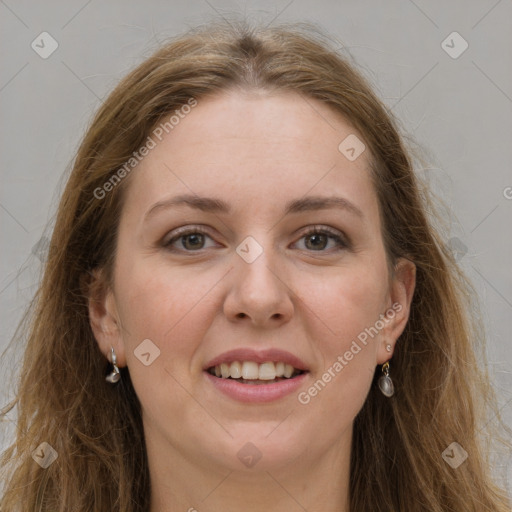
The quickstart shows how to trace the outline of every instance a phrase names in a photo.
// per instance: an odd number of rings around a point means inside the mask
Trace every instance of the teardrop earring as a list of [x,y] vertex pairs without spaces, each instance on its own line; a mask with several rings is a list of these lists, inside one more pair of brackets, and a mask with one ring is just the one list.
[[111,362],[113,366],[113,368],[112,372],[105,377],[106,381],[112,384],[114,384],[119,381],[121,377],[119,368],[118,368],[117,364],[117,360],[114,349],[115,348],[111,347]]
[[390,365],[388,360],[382,367],[382,371],[383,375],[379,378],[378,383],[379,388],[384,395],[389,398],[389,397],[393,396],[394,392],[394,387],[393,382],[389,375],[389,369]]

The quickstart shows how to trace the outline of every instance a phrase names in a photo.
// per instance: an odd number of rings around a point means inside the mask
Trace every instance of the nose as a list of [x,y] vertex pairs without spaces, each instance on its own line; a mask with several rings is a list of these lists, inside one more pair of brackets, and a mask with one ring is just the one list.
[[275,260],[273,265],[267,256],[268,252],[264,251],[253,263],[248,263],[236,254],[234,256],[234,270],[229,273],[230,285],[229,291],[224,302],[224,313],[231,322],[248,322],[257,327],[276,327],[289,321],[293,317],[294,307],[292,299],[293,293],[282,270],[276,269]]

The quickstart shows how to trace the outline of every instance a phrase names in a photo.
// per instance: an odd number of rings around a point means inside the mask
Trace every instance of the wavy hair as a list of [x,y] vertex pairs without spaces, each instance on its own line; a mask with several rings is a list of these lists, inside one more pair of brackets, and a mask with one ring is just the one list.
[[[346,118],[362,135],[371,156],[370,172],[378,198],[384,240],[390,266],[401,256],[415,262],[417,282],[409,319],[393,357],[393,376],[398,392],[388,401],[373,386],[354,423],[350,478],[350,511],[457,512],[511,511],[505,492],[492,480],[488,449],[481,428],[498,407],[485,368],[482,331],[474,321],[471,290],[430,216],[433,203],[415,173],[412,150],[407,149],[398,122],[373,92],[372,87],[348,55],[342,55],[323,32],[310,24],[289,24],[266,28],[242,22],[228,23],[213,22],[174,37],[127,75],[98,109],[78,149],[60,203],[41,282],[22,330],[24,357],[12,407],[17,406],[17,435],[2,457],[4,488],[1,511],[140,512],[149,510],[150,486],[140,407],[127,368],[122,368],[122,381],[114,388],[104,381],[108,365],[93,336],[88,317],[89,276],[94,269],[102,269],[109,279],[116,252],[116,235],[129,175],[100,200],[94,195],[145,141],[161,120],[193,98],[197,101],[229,89],[297,92],[306,100],[315,98]],[[57,460],[44,470],[32,460],[31,452],[44,440],[58,452]],[[442,452],[456,440],[470,455],[456,470],[443,461]]]

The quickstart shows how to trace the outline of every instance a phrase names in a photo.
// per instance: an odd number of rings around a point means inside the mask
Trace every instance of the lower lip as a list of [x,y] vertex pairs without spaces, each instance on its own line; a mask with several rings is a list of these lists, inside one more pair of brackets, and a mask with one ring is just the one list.
[[231,398],[242,402],[257,403],[270,402],[284,397],[292,393],[298,389],[305,380],[307,373],[301,374],[293,378],[279,381],[274,383],[255,385],[240,383],[233,379],[229,379],[219,378],[204,370],[205,377],[220,391]]

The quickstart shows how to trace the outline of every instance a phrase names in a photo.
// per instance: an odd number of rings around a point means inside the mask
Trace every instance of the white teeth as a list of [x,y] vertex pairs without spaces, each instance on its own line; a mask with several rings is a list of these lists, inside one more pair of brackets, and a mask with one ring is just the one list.
[[243,362],[242,367],[242,377],[249,380],[254,379],[258,379],[259,374],[258,365],[256,362]]
[[222,363],[211,369],[211,373],[217,377],[250,380],[271,381],[277,378],[290,378],[296,370],[292,365],[286,364],[282,361],[276,362],[271,361],[260,364],[250,361],[239,362],[238,360],[231,363]]
[[259,365],[259,374],[258,376],[259,380],[274,380],[276,377],[276,373],[275,366],[273,362],[266,362],[264,363]]
[[223,362],[220,366],[220,367],[222,378],[228,378],[230,375],[230,367],[228,364],[224,363]]
[[242,365],[240,362],[236,361],[232,363],[231,362],[230,371],[230,376],[233,378],[241,378],[242,376]]

